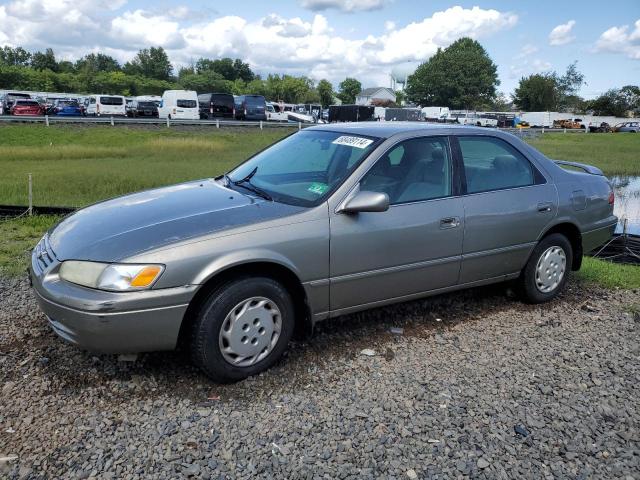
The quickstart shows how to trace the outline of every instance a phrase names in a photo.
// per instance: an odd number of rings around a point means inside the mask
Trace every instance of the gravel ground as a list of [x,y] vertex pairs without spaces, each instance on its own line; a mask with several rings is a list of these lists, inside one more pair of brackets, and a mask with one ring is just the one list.
[[[572,285],[559,300],[543,306],[527,306],[513,300],[504,286],[474,290],[349,316],[323,324],[309,342],[294,344],[286,357],[270,372],[228,387],[212,384],[189,364],[185,354],[169,353],[141,355],[135,363],[118,361],[114,356],[95,356],[67,345],[49,330],[24,280],[0,280],[0,478],[31,478],[299,478],[640,478],[640,343],[640,315],[631,311],[639,306],[640,292],[604,291]],[[361,353],[368,348],[375,352],[374,357]]]

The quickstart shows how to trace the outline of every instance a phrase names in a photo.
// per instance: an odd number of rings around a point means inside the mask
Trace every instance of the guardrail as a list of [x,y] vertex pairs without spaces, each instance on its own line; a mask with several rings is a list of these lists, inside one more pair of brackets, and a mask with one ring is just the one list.
[[51,124],[77,124],[81,123],[88,124],[109,124],[113,126],[117,124],[136,124],[165,125],[169,127],[172,125],[208,125],[220,128],[225,126],[242,127],[258,127],[261,129],[274,127],[301,128],[313,125],[300,122],[258,121],[244,121],[219,119],[211,120],[199,120],[146,118],[138,117],[133,118],[121,116],[54,116],[22,116],[0,115],[0,122],[19,123],[43,123],[47,126]]
[[[164,125],[168,127],[175,125],[215,126],[216,128],[229,127],[257,127],[261,129],[268,128],[296,128],[300,129],[316,125],[312,123],[277,121],[246,121],[219,119],[211,120],[204,120],[166,119],[138,117],[132,118],[124,116],[79,116],[75,117],[57,116],[20,116],[0,115],[0,122],[17,123],[43,123],[47,126],[51,124],[95,124],[122,125],[133,124]],[[589,133],[587,129],[570,129],[539,127],[525,128],[525,129],[510,127],[486,127],[494,128],[521,136],[537,135],[547,133]],[[454,126],[459,124],[450,124]]]

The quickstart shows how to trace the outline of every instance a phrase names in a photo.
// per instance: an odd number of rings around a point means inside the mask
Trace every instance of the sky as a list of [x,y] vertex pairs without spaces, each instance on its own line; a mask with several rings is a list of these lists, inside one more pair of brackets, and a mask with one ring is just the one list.
[[104,52],[123,62],[131,59],[139,49],[154,46],[164,47],[175,67],[187,65],[201,58],[239,57],[248,62],[256,72],[265,75],[269,73],[306,75],[317,81],[327,77],[335,86],[347,76],[358,78],[364,87],[389,86],[391,74],[402,77],[433,55],[439,47],[445,48],[460,37],[469,36],[480,42],[497,65],[501,84],[497,90],[511,94],[522,76],[553,70],[561,73],[575,60],[587,83],[580,92],[585,98],[592,98],[611,88],[640,83],[640,0],[562,2],[543,0],[532,2],[495,1],[449,2],[434,0],[245,0],[229,1],[179,0],[0,0],[0,45],[21,46],[32,51],[52,47],[59,59],[74,60],[90,52]]

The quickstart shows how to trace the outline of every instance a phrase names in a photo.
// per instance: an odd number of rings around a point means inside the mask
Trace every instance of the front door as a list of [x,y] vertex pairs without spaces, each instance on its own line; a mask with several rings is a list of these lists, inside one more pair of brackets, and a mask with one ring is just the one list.
[[349,214],[331,212],[330,273],[331,311],[338,311],[404,297],[457,284],[460,269],[463,234],[464,211],[461,197],[454,196],[452,158],[448,138],[444,136],[414,138],[400,142],[383,155],[361,180],[359,186],[360,190],[388,193],[391,207],[385,212]]

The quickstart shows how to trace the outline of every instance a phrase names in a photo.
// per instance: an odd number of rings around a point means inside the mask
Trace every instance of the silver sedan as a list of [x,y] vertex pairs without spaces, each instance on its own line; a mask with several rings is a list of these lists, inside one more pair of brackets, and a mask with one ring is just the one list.
[[33,252],[30,272],[35,293],[55,333],[81,347],[104,352],[135,352],[173,349],[180,343],[188,345],[195,363],[215,381],[236,381],[265,370],[283,354],[295,330],[308,331],[317,321],[378,306],[496,282],[515,280],[525,302],[546,302],[563,289],[570,271],[580,269],[582,255],[610,239],[616,223],[611,185],[597,168],[581,164],[553,161],[512,135],[486,129],[395,123],[336,124],[309,128],[288,137],[256,155],[223,176],[135,193],[92,205],[65,218],[42,238]]

